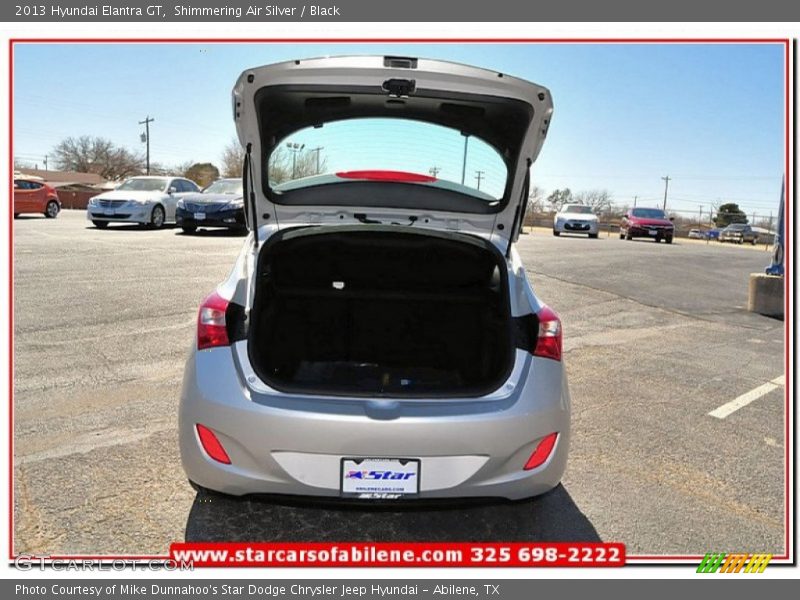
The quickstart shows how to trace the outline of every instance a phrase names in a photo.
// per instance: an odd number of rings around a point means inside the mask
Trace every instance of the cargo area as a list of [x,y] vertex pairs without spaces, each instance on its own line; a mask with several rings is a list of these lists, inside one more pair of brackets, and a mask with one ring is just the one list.
[[265,382],[277,388],[316,394],[408,396],[477,396],[493,391],[507,378],[513,357],[505,258],[487,242],[476,237],[409,228],[366,225],[362,227],[308,227],[277,233],[261,250],[248,336],[248,353],[254,370]]

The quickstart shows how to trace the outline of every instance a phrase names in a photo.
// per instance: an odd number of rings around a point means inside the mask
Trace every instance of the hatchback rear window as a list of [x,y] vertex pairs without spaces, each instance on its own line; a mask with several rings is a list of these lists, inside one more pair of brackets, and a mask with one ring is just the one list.
[[493,203],[503,197],[509,172],[500,153],[486,141],[437,124],[398,118],[357,118],[327,123],[323,126],[301,129],[280,142],[268,159],[269,187],[286,190],[358,180],[387,181],[442,187]]

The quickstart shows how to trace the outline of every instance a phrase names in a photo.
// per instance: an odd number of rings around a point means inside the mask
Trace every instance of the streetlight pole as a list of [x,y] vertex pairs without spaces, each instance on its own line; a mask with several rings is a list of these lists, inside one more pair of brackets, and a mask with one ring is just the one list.
[[154,121],[154,118],[150,118],[149,114],[144,121],[140,121],[139,124],[144,124],[146,129],[144,136],[146,144],[146,174],[150,176],[150,145],[149,124]]
[[294,142],[288,142],[286,145],[292,153],[293,158],[292,163],[292,179],[294,179],[296,175],[296,162],[297,154],[304,149],[305,144],[302,144]]
[[463,134],[465,139],[464,146],[463,154],[462,169],[462,175],[461,184],[464,185],[465,181],[465,177],[466,165],[468,145],[469,135],[467,134]]
[[481,170],[476,170],[477,190],[480,190],[480,188],[481,180],[485,178],[483,176],[485,172]]

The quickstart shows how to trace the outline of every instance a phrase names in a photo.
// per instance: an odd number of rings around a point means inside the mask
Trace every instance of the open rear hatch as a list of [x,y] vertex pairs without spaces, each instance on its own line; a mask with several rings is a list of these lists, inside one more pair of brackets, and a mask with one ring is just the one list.
[[274,225],[281,227],[309,224],[346,224],[360,222],[403,223],[431,229],[464,231],[495,237],[496,242],[515,240],[526,203],[529,169],[541,148],[551,120],[552,102],[547,88],[501,73],[443,61],[398,57],[357,56],[300,60],[245,70],[233,89],[233,107],[238,136],[252,160],[251,226]]

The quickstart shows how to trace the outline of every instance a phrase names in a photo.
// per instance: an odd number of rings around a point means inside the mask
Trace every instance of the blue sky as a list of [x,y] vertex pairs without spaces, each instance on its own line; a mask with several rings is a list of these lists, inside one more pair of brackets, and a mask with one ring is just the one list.
[[778,45],[688,45],[510,44],[503,45],[441,44],[142,44],[19,44],[15,46],[14,97],[14,155],[23,162],[38,163],[64,137],[88,134],[106,137],[135,150],[143,150],[138,122],[148,115],[156,118],[151,127],[151,159],[169,165],[189,160],[218,162],[221,151],[234,135],[229,90],[244,68],[290,59],[336,54],[387,54],[422,56],[464,62],[526,78],[548,87],[552,92],[555,108],[548,140],[533,170],[534,182],[548,191],[558,188],[609,190],[617,203],[631,204],[635,195],[640,205],[661,205],[664,189],[663,175],[670,175],[670,208],[706,212],[711,204],[734,200],[749,212],[764,215],[776,210],[783,171],[784,108],[783,47]]

